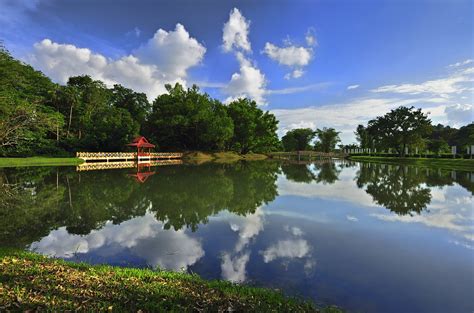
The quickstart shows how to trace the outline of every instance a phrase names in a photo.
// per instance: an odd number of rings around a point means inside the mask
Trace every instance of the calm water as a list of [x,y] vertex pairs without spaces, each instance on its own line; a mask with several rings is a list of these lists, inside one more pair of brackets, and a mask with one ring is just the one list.
[[351,312],[470,312],[474,310],[474,225],[472,198],[474,190],[474,173],[410,167],[353,163],[285,164],[264,161],[251,163],[158,166],[147,171],[157,172],[141,183],[133,176],[135,169],[78,172],[73,168],[34,168],[0,169],[0,244],[27,248],[45,254],[74,261],[141,267],[156,267],[194,272],[206,278],[217,278],[254,285],[281,289],[286,293],[310,298],[319,303],[336,304]]

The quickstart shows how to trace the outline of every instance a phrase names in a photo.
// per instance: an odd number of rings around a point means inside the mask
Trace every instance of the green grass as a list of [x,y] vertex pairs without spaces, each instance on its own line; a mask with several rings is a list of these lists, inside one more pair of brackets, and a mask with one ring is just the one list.
[[433,167],[450,170],[457,170],[474,171],[474,160],[468,159],[452,159],[430,158],[409,158],[387,157],[365,156],[350,156],[349,158],[350,160],[366,162],[378,163],[393,164],[402,164],[415,165],[425,167]]
[[237,311],[266,312],[341,312],[337,307],[317,309],[312,303],[284,296],[280,293],[272,290],[238,285],[223,281],[206,281],[195,275],[183,273],[114,267],[105,265],[89,265],[82,263],[76,264],[57,259],[49,258],[30,252],[0,248],[0,311],[57,311],[78,310],[82,311],[145,312],[165,311],[170,312],[208,311],[217,312]]
[[0,167],[14,167],[37,166],[64,166],[77,165],[83,162],[81,159],[72,157],[67,158],[43,157],[29,157],[25,158],[0,158]]

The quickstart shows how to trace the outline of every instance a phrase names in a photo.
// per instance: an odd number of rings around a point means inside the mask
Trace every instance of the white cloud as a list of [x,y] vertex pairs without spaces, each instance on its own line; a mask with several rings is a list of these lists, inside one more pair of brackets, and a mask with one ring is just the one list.
[[240,72],[232,74],[231,79],[227,86],[224,88],[224,92],[229,95],[225,102],[229,102],[238,98],[247,97],[257,102],[257,104],[262,105],[266,104],[266,99],[264,99],[266,83],[265,75],[254,65],[239,52],[237,55],[240,65]]
[[285,231],[289,232],[295,236],[299,236],[303,235],[303,231],[298,227],[291,227],[288,225],[286,225],[283,227]]
[[474,238],[474,217],[472,214],[472,193],[460,186],[445,186],[441,188],[431,189],[432,199],[426,210],[413,216],[407,215],[399,215],[391,213],[375,213],[370,215],[387,222],[395,222],[421,224],[430,227],[438,228],[447,230],[458,237],[459,240],[465,240],[472,241]]
[[229,20],[224,24],[223,31],[223,47],[224,51],[228,52],[234,49],[241,49],[248,52],[251,51],[251,46],[250,42],[248,38],[249,33],[250,21],[247,21],[245,18],[237,8],[234,8],[229,15]]
[[347,88],[347,90],[357,89],[360,85],[354,84],[356,85],[349,85]]
[[99,230],[94,230],[85,236],[69,234],[64,226],[59,228],[37,242],[32,243],[30,249],[47,255],[66,258],[72,256],[76,253],[86,253],[97,250],[100,255],[100,248],[109,247],[121,250],[130,249],[133,254],[146,260],[148,265],[173,270],[185,269],[199,260],[204,254],[201,243],[197,240],[188,236],[184,231],[164,230],[162,222],[156,220],[152,213],[147,213],[146,215],[126,221],[118,225],[108,222]]
[[267,42],[263,52],[271,59],[277,62],[281,65],[284,65],[293,68],[292,72],[285,75],[285,79],[296,78],[301,77],[305,72],[301,69],[308,65],[311,60],[313,56],[313,49],[309,47],[305,47],[297,46],[292,45],[284,47],[279,47],[271,43]]
[[266,90],[265,94],[271,95],[272,94],[290,94],[304,92],[312,90],[312,91],[325,89],[332,84],[328,82],[322,82],[324,83],[319,83],[298,87],[292,87],[280,89]]
[[185,78],[187,74],[188,69],[199,64],[202,60],[207,49],[195,39],[191,37],[184,27],[184,26],[178,23],[173,31],[168,32],[162,29],[157,31],[152,39],[133,52],[143,64],[155,65],[168,79]]
[[203,59],[206,49],[195,39],[190,37],[189,34],[181,24],[177,24],[174,31],[167,32],[161,29],[156,32],[153,38],[137,49],[130,55],[113,60],[85,48],[81,48],[68,44],[61,44],[53,42],[49,39],[45,39],[35,44],[29,60],[33,64],[54,80],[60,83],[66,83],[69,76],[84,75],[89,75],[95,79],[103,80],[108,86],[118,83],[144,93],[151,99],[165,92],[164,84],[168,83],[172,84],[179,82],[186,86],[186,78],[188,69],[199,64]]
[[276,259],[281,258],[302,258],[308,255],[310,251],[310,247],[305,239],[298,239],[294,240],[290,239],[291,240],[281,240],[274,244],[269,247],[263,251],[261,251],[265,263],[268,263]]
[[246,279],[246,266],[249,260],[250,256],[250,252],[246,252],[246,253],[232,257],[230,253],[224,253],[222,257],[221,270],[223,279],[233,282],[244,282]]
[[455,64],[451,64],[447,67],[459,67],[473,63],[474,61],[473,59],[467,59],[467,60],[459,62],[453,63]]
[[445,111],[447,118],[451,124],[459,126],[465,125],[474,121],[474,105],[470,104],[456,104],[450,105],[445,107]]
[[278,47],[271,43],[267,42],[263,51],[268,57],[282,65],[291,66],[297,66],[302,67],[308,65],[312,57],[313,53],[311,48],[300,47],[296,46]]
[[472,87],[474,68],[468,68],[456,72],[446,77],[434,80],[430,80],[420,83],[408,83],[396,85],[388,85],[379,87],[372,90],[372,92],[379,93],[393,93],[413,95],[423,94],[429,94],[447,98],[454,95],[458,95],[466,91],[470,91]]
[[263,229],[263,211],[260,207],[256,209],[255,213],[244,216],[236,216],[234,215],[229,218],[230,227],[234,232],[238,232],[239,238],[232,252],[226,251],[222,253],[222,261],[221,266],[222,278],[234,282],[242,282],[246,280],[246,266],[250,257],[250,252],[247,248],[251,240],[257,236]]

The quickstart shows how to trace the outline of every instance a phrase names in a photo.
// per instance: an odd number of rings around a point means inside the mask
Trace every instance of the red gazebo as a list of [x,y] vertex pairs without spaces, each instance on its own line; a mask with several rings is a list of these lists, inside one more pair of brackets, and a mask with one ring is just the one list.
[[[155,147],[156,146],[152,144],[148,142],[148,141],[145,137],[141,136],[137,137],[132,141],[133,142],[126,145],[128,146],[137,147],[137,156],[149,155],[151,149]],[[145,152],[145,149],[148,149],[148,153]]]

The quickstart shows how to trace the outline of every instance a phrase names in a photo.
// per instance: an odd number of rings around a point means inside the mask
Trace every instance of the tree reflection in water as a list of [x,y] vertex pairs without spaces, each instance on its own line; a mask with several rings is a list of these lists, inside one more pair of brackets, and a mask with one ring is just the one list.
[[473,173],[465,172],[459,172],[399,165],[387,165],[381,164],[361,163],[359,169],[356,180],[358,188],[364,188],[367,193],[371,195],[376,203],[400,215],[411,215],[421,213],[431,201],[431,192],[429,187],[452,185],[456,182],[473,193],[473,183],[469,181]]
[[[69,234],[85,235],[96,229],[100,229],[108,222],[116,224],[150,213],[168,229],[172,228],[176,230],[188,228],[194,231],[211,216],[223,210],[242,216],[256,212],[257,208],[272,201],[278,196],[277,177],[282,172],[289,181],[312,184],[335,184],[343,168],[356,165],[349,162],[317,162],[309,164],[294,164],[269,161],[254,161],[229,164],[176,165],[155,167],[156,175],[148,177],[146,183],[140,184],[130,177],[132,169],[82,172],[76,172],[71,168],[38,167],[0,170],[0,245],[23,247],[49,234],[52,230],[64,226]],[[429,187],[451,185],[456,183],[473,193],[473,174],[468,172],[455,172],[413,167],[360,163],[356,178],[357,186],[372,196],[375,202],[400,215],[419,213],[427,207],[432,197]]]

